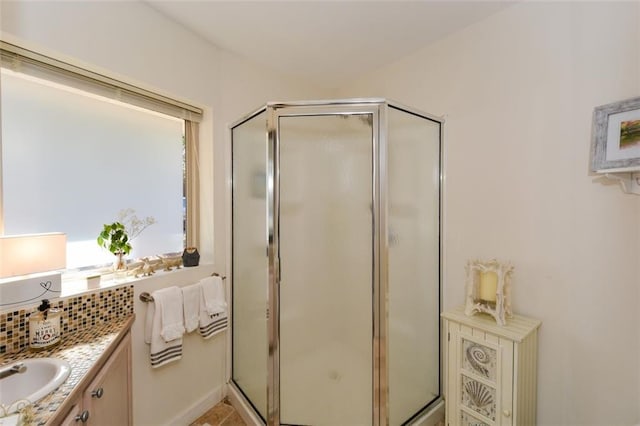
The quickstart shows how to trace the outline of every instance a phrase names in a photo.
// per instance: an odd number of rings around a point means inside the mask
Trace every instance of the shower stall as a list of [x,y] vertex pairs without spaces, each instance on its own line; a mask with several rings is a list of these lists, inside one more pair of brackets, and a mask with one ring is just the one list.
[[441,292],[441,163],[442,120],[383,99],[350,100],[271,103],[232,124],[232,360],[230,393],[253,411],[253,417],[269,425],[398,425],[418,422],[442,403],[440,318]]

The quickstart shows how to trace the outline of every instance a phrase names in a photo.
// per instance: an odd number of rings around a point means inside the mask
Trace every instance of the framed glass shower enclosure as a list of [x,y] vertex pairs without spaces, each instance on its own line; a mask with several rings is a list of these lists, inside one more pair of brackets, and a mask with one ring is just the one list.
[[411,423],[441,401],[440,348],[441,156],[442,120],[379,98],[314,102],[270,103],[232,125],[232,390],[242,396],[266,425],[397,425]]

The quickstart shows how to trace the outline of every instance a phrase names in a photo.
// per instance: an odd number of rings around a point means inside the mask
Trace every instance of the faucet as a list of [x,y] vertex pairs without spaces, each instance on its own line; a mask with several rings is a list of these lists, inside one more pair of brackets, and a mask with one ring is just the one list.
[[0,371],[0,380],[13,375],[26,372],[27,368],[25,364],[23,363],[17,363],[10,368]]

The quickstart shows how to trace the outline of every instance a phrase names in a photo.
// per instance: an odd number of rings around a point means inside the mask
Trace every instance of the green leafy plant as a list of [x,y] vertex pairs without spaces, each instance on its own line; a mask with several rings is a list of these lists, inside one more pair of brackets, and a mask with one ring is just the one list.
[[110,224],[104,224],[102,230],[97,238],[98,245],[108,250],[117,257],[114,266],[116,270],[122,270],[126,269],[126,263],[123,256],[130,254],[132,248],[131,241],[149,226],[155,223],[154,217],[147,217],[143,219],[139,219],[136,215],[134,209],[128,209],[120,210],[117,221]]
[[103,229],[97,238],[97,244],[108,250],[115,255],[128,255],[132,249],[127,231],[124,225],[118,221],[110,224],[104,224]]

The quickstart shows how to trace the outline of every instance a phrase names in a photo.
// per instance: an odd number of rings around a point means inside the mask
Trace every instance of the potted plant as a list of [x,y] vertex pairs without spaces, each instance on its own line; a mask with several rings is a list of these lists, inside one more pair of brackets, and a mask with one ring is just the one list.
[[108,250],[117,257],[114,266],[115,271],[121,271],[126,269],[126,264],[124,256],[129,254],[132,249],[131,241],[143,231],[147,227],[155,223],[155,219],[150,216],[140,220],[136,215],[134,209],[129,208],[119,211],[118,220],[110,224],[104,224],[102,230],[97,238],[98,245]]
[[114,264],[114,268],[116,271],[126,269],[126,264],[124,258],[125,255],[129,254],[132,248],[126,228],[121,222],[115,222],[110,224],[104,224],[102,232],[98,236],[97,241],[98,245],[108,250],[113,254],[116,255],[116,260]]

